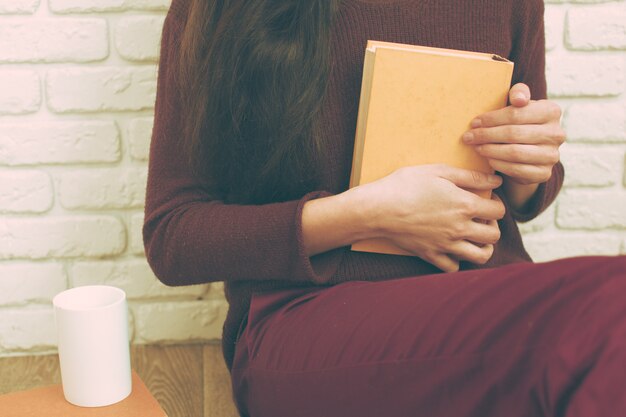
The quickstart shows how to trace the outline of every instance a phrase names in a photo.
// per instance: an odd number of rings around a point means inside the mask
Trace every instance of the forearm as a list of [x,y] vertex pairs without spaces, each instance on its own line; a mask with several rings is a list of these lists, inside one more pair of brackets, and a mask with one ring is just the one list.
[[372,226],[369,220],[370,216],[366,212],[365,201],[359,202],[360,197],[358,187],[337,195],[307,201],[303,207],[302,218],[302,234],[307,254],[311,256],[336,248],[349,245],[360,240],[372,237]]

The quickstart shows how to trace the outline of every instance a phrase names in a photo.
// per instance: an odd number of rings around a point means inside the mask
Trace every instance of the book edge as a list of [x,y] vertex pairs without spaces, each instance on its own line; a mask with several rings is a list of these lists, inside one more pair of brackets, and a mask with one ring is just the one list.
[[351,170],[351,174],[348,188],[352,188],[360,184],[361,166],[362,157],[365,146],[365,141],[367,126],[368,113],[370,102],[371,90],[374,74],[375,53],[370,52],[366,49],[365,53],[360,97],[358,110],[357,121],[353,151],[353,162]]
[[464,57],[470,59],[477,59],[501,62],[510,64],[513,62],[497,54],[471,51],[464,51],[445,48],[431,47],[419,45],[414,45],[381,41],[369,40],[368,39],[367,48],[375,53],[378,48],[405,51],[438,55],[447,56]]

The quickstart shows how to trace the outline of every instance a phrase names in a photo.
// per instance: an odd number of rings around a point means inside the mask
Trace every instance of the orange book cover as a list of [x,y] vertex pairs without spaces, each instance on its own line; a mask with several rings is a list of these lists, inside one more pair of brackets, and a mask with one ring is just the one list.
[[168,417],[157,401],[151,394],[139,376],[133,370],[132,377],[132,393],[122,401],[108,406],[98,407],[80,407],[67,402],[63,395],[62,385],[60,384],[0,395],[0,415],[4,417],[39,417],[43,416],[50,417]]
[[[410,45],[369,40],[366,47],[350,184],[350,188],[377,180],[404,166],[431,164],[443,164],[490,173],[494,172],[485,159],[474,151],[472,147],[463,143],[460,136],[470,128],[471,120],[480,114],[506,106],[514,67],[513,62],[494,54]],[[402,255],[412,255],[380,238],[356,242],[351,250]],[[491,192],[480,194],[488,198]]]

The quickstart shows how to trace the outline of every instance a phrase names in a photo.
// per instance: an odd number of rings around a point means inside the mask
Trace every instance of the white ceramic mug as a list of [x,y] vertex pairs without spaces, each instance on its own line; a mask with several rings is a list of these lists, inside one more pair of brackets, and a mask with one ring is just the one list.
[[92,285],[73,288],[57,294],[53,300],[58,340],[58,346],[63,392],[67,401],[78,406],[91,407],[105,406],[121,401],[132,392],[128,326],[128,317],[126,296],[123,290],[115,287],[100,285]]

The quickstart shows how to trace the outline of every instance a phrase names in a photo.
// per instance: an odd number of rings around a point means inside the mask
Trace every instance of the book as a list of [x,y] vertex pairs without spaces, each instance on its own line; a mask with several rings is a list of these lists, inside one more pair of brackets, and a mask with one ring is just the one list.
[[132,376],[132,391],[130,395],[120,402],[108,406],[98,407],[82,407],[71,404],[65,400],[61,383],[54,385],[0,395],[0,414],[4,417],[39,417],[43,416],[50,417],[168,417],[151,393],[133,369]]
[[[350,188],[377,180],[402,167],[429,164],[442,164],[494,174],[493,170],[485,159],[470,146],[463,143],[460,136],[470,128],[471,121],[480,114],[506,106],[515,63],[494,54],[368,40],[366,47],[350,184]],[[354,243],[350,249],[356,251],[403,255],[413,255],[383,239],[370,239]],[[476,193],[488,199],[492,193],[488,191]]]

